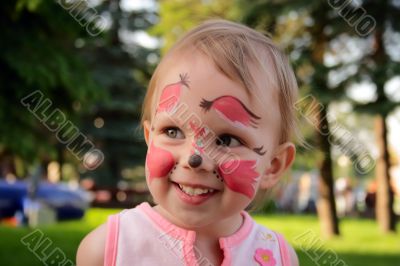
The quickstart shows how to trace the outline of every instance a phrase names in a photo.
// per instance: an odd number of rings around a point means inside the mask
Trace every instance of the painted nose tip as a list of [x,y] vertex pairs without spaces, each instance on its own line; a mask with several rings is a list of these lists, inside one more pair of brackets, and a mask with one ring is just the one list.
[[201,165],[202,161],[202,157],[200,155],[196,154],[192,154],[190,157],[188,162],[189,164],[192,168],[196,168]]

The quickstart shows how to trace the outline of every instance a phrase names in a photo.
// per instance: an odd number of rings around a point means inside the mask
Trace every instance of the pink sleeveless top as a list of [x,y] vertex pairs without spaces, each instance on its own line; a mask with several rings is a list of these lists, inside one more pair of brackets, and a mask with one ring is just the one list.
[[[152,208],[148,203],[144,202],[135,208],[126,210],[116,215],[111,215],[108,219],[104,266],[120,266],[137,265],[150,266],[154,265],[179,266],[208,266],[212,265],[200,252],[194,245],[196,236],[195,232],[178,227],[167,220]],[[224,255],[222,266],[239,265],[290,266],[290,260],[287,243],[281,235],[258,224],[246,212],[242,210],[241,214],[244,218],[243,224],[232,236],[219,238],[219,243]]]

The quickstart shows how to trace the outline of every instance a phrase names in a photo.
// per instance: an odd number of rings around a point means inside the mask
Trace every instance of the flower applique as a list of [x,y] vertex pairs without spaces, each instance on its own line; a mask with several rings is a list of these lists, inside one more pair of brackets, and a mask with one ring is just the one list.
[[276,265],[276,261],[271,250],[267,249],[258,248],[255,252],[254,257],[254,259],[258,262],[260,266],[274,266]]

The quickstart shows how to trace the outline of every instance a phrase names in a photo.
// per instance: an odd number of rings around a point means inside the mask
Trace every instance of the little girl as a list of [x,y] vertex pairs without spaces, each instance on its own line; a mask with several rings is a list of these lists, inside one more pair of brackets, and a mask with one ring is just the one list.
[[142,123],[148,150],[146,158],[146,181],[156,204],[153,208],[147,202],[113,216],[84,238],[77,252],[77,264],[82,266],[101,265],[172,265],[216,265],[298,265],[297,255],[281,235],[256,223],[245,210],[253,200],[272,188],[293,162],[296,148],[290,140],[295,129],[295,115],[293,107],[297,97],[297,84],[292,70],[286,58],[269,38],[243,25],[221,20],[212,20],[204,23],[190,31],[171,49],[158,66],[152,78],[144,101]]

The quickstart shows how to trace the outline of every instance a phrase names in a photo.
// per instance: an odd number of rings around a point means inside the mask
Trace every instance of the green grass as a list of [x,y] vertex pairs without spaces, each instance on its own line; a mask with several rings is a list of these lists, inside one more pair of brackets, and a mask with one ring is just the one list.
[[[400,233],[389,235],[380,234],[374,221],[368,220],[345,219],[341,223],[342,236],[329,240],[323,239],[319,234],[319,225],[316,217],[309,216],[272,215],[266,216],[256,215],[255,219],[260,223],[283,234],[286,238],[295,248],[299,256],[301,265],[334,265],[341,266],[345,265],[364,266],[400,266]],[[68,259],[74,261],[76,250],[82,238],[93,228],[106,221],[107,216],[120,210],[91,209],[82,221],[65,222],[50,226],[40,228],[43,233],[52,243],[46,253],[56,248],[62,249]],[[28,248],[21,243],[20,239],[29,234],[32,230],[25,228],[12,228],[0,225],[0,265],[14,266],[29,265],[45,265]],[[338,264],[339,260],[343,260],[344,264]],[[400,225],[397,230],[400,231]],[[315,259],[315,263],[311,258]]]
[[[341,266],[345,265],[358,266],[400,266],[400,225],[397,226],[397,234],[381,235],[374,220],[346,219],[342,220],[340,224],[341,236],[328,240],[321,237],[319,225],[317,218],[313,216],[296,216],[274,215],[271,216],[254,216],[257,222],[283,234],[296,250],[300,260],[300,265],[334,265]],[[338,263],[341,259],[341,264]]]
[[[76,250],[80,242],[87,233],[102,223],[106,221],[108,215],[119,212],[119,210],[105,209],[95,209],[93,208],[88,211],[83,219],[78,221],[63,222],[53,225],[39,228],[44,234],[43,238],[47,237],[53,242],[49,248],[50,252],[57,247],[62,250],[67,258],[75,262]],[[42,266],[46,264],[34,255],[28,248],[22,244],[21,239],[22,238],[35,230],[24,228],[12,228],[4,226],[0,226],[0,265],[9,266]]]

